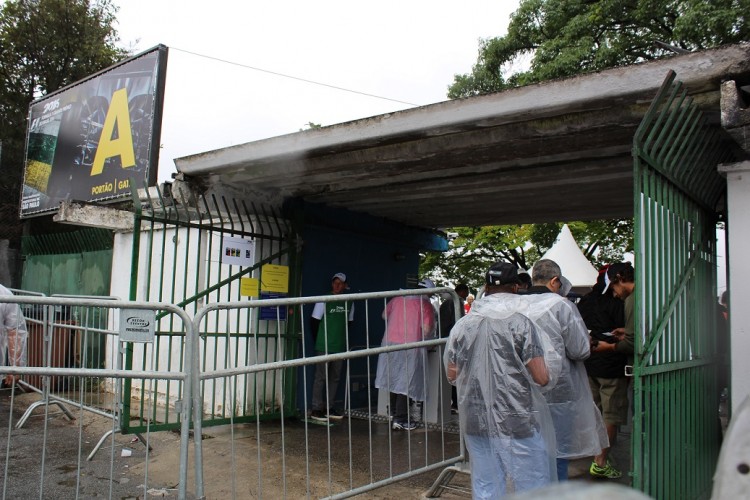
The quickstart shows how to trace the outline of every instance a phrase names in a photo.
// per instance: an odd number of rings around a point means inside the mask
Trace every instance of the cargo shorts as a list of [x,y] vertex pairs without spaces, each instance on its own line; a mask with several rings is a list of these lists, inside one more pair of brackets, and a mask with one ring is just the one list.
[[629,392],[629,385],[630,379],[626,377],[612,378],[607,378],[593,377],[589,376],[589,382],[593,398],[595,403],[602,413],[603,418],[606,424],[613,425],[626,425],[628,422]]

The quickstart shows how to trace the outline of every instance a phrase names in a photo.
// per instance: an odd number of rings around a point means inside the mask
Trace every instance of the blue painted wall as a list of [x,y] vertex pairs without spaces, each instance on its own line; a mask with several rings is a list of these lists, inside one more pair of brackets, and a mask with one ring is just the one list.
[[[413,287],[418,276],[419,250],[447,250],[447,239],[433,232],[411,227],[353,212],[307,204],[296,206],[298,220],[303,220],[302,231],[303,244],[302,257],[302,296],[329,295],[332,276],[339,271],[346,274],[351,293],[382,291]],[[355,314],[349,337],[350,349],[362,349],[368,346],[379,346],[383,335],[384,323],[381,316],[385,301],[368,301],[366,314],[364,302],[355,302]],[[378,395],[373,386],[377,359],[372,357],[369,368],[371,375],[368,380],[367,357],[350,361],[351,408],[367,407],[367,388],[369,383],[374,406]],[[298,373],[298,409],[304,409],[304,395],[308,395],[308,410],[314,375],[314,367],[308,367],[305,381],[302,370]],[[304,308],[305,334],[305,352],[311,356],[315,349],[309,333],[309,322],[313,305]],[[344,408],[345,372],[342,376],[337,395],[338,407]]]

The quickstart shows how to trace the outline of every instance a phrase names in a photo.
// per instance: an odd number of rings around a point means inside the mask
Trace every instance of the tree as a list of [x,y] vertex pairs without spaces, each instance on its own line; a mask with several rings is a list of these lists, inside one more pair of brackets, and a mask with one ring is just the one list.
[[520,267],[526,267],[528,259],[536,256],[536,249],[526,249],[526,242],[530,240],[532,225],[522,225],[518,226],[505,225],[501,226],[471,227],[458,227],[448,229],[449,239],[449,250],[445,252],[430,252],[423,254],[420,263],[420,276],[424,275],[432,277],[438,282],[446,282],[454,284],[465,282],[475,288],[482,285],[481,280],[487,268],[501,258],[514,263]]
[[0,11],[0,114],[4,118],[0,122],[0,169],[4,179],[0,186],[0,215],[3,229],[0,233],[0,239],[10,239],[16,247],[20,233],[18,214],[23,168],[28,107],[32,101],[111,65],[128,55],[127,51],[117,46],[119,39],[113,26],[117,9],[109,0],[8,0]]
[[[750,26],[745,18],[750,9],[750,0],[595,0],[521,0],[519,7],[512,15],[506,35],[481,41],[478,58],[470,74],[456,75],[448,93],[450,99],[494,92],[508,88],[665,57],[675,52],[698,50],[750,39]],[[511,74],[509,65],[520,57],[532,57],[529,70]]]
[[[518,9],[512,14],[507,35],[480,41],[478,58],[470,74],[456,75],[448,93],[448,98],[459,98],[495,92],[510,88],[666,57],[675,53],[709,48],[750,39],[750,25],[746,20],[746,13],[750,11],[750,0],[579,0],[521,0]],[[480,280],[485,270],[493,261],[503,258],[527,268],[553,244],[561,223],[523,226],[496,226],[482,230],[475,228],[450,228],[458,236],[451,244],[451,250],[444,255],[426,255],[421,269],[424,273],[453,282],[468,279]],[[624,253],[633,250],[633,219],[569,222],[571,231],[587,257],[595,266],[621,260]],[[525,71],[513,72],[514,62],[530,58],[530,66]],[[524,234],[529,239],[520,243],[511,235]],[[476,241],[464,241],[472,236]]]
[[300,129],[299,131],[312,130],[318,129],[322,128],[322,125],[311,121],[304,125],[305,128]]
[[[483,284],[484,273],[492,263],[502,259],[528,270],[554,243],[562,227],[562,223],[535,224],[448,228],[449,250],[445,252],[431,252],[423,254],[420,264],[420,276],[428,276],[441,283],[455,284],[465,281],[471,288],[477,288]],[[621,261],[625,252],[633,251],[633,219],[601,220],[568,223],[574,237],[589,260],[597,267],[607,263]]]

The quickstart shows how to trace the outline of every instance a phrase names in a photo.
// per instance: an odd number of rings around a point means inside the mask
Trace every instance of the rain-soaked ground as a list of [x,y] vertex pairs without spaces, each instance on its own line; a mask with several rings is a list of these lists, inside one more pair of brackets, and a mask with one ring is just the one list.
[[[202,444],[205,498],[317,498],[339,493],[448,459],[458,453],[459,437],[456,432],[422,428],[409,432],[391,430],[384,418],[366,419],[357,412],[333,426],[316,425],[295,419],[205,428]],[[177,497],[180,439],[177,433],[166,431],[149,433],[150,452],[133,436],[116,433],[89,462],[86,458],[104,433],[114,428],[112,419],[88,412],[74,412],[75,420],[69,420],[53,405],[46,416],[44,406],[37,407],[22,429],[12,429],[10,444],[7,439],[13,399],[12,417],[14,426],[27,406],[40,398],[38,394],[14,394],[7,389],[0,391],[0,435],[6,450],[7,477],[1,478],[6,498],[143,498],[146,491],[153,497]],[[364,494],[362,498],[420,498],[440,474],[441,467]],[[630,428],[622,428],[611,454],[614,463],[625,472],[630,464]],[[449,485],[460,489],[444,491],[442,498],[465,498],[469,482],[468,475],[458,473]],[[593,482],[587,471],[591,462],[588,458],[571,462],[569,475],[573,481]],[[191,438],[188,487],[189,498],[195,495],[194,443]],[[626,485],[629,481],[626,472],[618,482]]]

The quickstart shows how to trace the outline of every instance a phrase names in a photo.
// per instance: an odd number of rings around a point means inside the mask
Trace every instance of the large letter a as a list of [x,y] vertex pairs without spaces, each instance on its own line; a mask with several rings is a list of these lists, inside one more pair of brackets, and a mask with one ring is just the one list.
[[[104,123],[98,146],[92,166],[91,176],[101,174],[106,160],[116,156],[120,156],[122,168],[129,168],[135,166],[135,159],[128,105],[128,100],[126,88],[117,90],[113,93],[110,105]],[[117,139],[112,138],[117,124]]]

